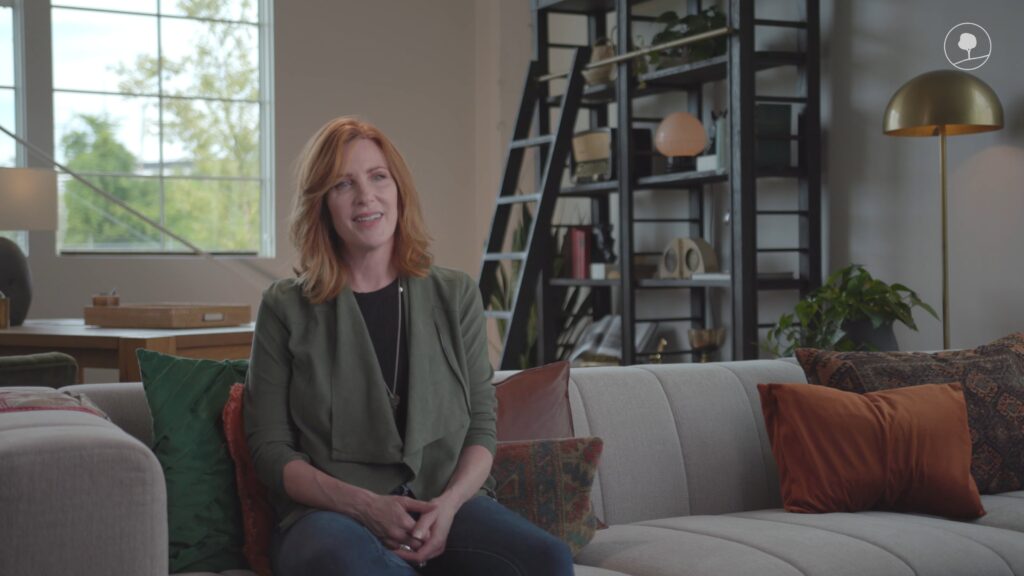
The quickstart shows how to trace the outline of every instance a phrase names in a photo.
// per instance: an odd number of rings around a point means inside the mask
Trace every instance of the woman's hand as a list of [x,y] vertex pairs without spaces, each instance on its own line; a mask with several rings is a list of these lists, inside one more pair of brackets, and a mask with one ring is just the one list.
[[419,513],[421,520],[424,515],[433,513],[436,508],[435,504],[416,500],[404,496],[378,495],[373,497],[359,515],[360,522],[390,548],[397,548],[402,545],[408,546],[414,551],[420,549],[422,545],[422,538],[418,539],[413,537],[413,531],[417,524],[410,513]]
[[444,552],[448,535],[455,515],[460,505],[455,498],[443,495],[429,502],[433,509],[422,514],[411,530],[411,537],[418,542],[423,541],[419,547],[412,546],[412,550],[399,549],[395,551],[399,557],[414,565],[420,565]]

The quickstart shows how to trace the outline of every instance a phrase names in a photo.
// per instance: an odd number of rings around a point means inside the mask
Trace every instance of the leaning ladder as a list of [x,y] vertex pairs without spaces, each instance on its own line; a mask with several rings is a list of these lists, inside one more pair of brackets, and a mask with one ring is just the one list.
[[[516,363],[524,351],[532,299],[527,295],[537,282],[542,268],[550,262],[549,233],[552,215],[560,192],[562,175],[566,164],[583,89],[582,71],[589,58],[589,48],[583,47],[576,50],[561,104],[555,129],[552,133],[529,137],[532,118],[542,96],[540,70],[536,60],[530,63],[511,141],[508,150],[500,192],[497,200],[479,276],[479,286],[485,307],[485,317],[499,320],[506,330],[500,330],[501,346],[500,369],[515,369],[521,367]],[[525,214],[528,204],[536,204],[522,250],[503,252],[513,205],[521,205]],[[543,159],[538,193],[531,194],[516,194],[526,149],[539,146]],[[492,298],[501,287],[498,279],[502,262],[511,262],[512,276],[503,288],[512,292],[505,309],[494,309]]]

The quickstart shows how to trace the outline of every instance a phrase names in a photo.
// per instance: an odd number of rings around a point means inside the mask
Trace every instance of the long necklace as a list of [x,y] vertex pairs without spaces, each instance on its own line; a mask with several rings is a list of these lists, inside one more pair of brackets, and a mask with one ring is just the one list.
[[395,359],[392,385],[388,386],[385,382],[391,408],[394,414],[397,414],[401,399],[397,392],[397,385],[402,327],[402,312],[401,297],[403,289],[399,283],[397,297],[397,315],[398,321],[395,354]]

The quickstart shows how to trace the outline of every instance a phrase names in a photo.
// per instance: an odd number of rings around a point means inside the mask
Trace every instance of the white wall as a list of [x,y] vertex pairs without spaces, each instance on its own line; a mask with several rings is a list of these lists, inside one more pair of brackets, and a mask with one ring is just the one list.
[[[939,147],[938,138],[895,138],[882,135],[882,115],[890,97],[906,81],[925,71],[951,68],[941,49],[947,30],[961,22],[975,22],[988,30],[995,48],[989,62],[972,73],[989,84],[1001,98],[1007,124],[1003,131],[954,137],[948,139],[951,342],[952,347],[971,347],[1024,328],[1024,307],[1019,299],[1024,282],[1024,189],[1024,124],[1021,113],[1024,97],[1019,61],[1024,45],[1019,28],[1024,18],[1024,5],[1014,0],[988,0],[966,3],[949,0],[865,0],[857,2],[834,1],[823,7],[823,60],[825,68],[826,182],[829,195],[830,258],[833,269],[855,261],[885,281],[906,283],[941,313],[941,279]],[[919,311],[919,332],[896,330],[902,349],[934,349],[942,347],[942,324]]]

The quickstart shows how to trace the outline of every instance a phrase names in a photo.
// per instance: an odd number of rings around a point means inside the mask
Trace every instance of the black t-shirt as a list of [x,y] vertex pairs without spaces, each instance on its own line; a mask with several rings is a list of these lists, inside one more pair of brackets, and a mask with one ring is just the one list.
[[400,295],[398,279],[378,291],[354,294],[368,330],[384,381],[390,390],[394,390],[400,400],[395,416],[397,428],[404,441],[406,421],[409,366],[408,355],[406,314],[404,308],[402,314],[402,326],[397,377],[397,384],[395,380],[396,331],[398,327],[399,314],[398,309]]

